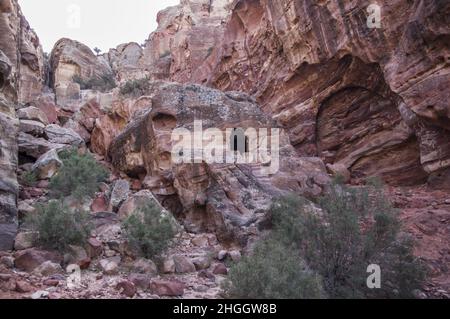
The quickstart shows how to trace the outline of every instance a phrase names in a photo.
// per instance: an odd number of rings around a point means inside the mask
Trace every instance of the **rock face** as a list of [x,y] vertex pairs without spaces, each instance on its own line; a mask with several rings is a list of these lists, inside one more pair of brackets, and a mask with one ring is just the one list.
[[15,235],[17,228],[17,200],[18,186],[16,176],[16,172],[18,161],[18,147],[16,142],[19,128],[19,124],[15,112],[15,107],[18,102],[26,103],[42,92],[44,80],[44,60],[42,50],[38,38],[23,16],[16,0],[2,0],[0,4],[0,138],[0,235],[0,250],[12,249]]
[[415,1],[414,6],[407,0],[377,2],[382,9],[381,28],[372,30],[367,26],[369,1],[332,2],[248,0],[235,1],[231,17],[227,24],[222,46],[208,84],[223,90],[241,90],[254,95],[265,111],[288,130],[292,142],[300,153],[323,157],[327,163],[345,165],[356,178],[380,174],[388,182],[399,184],[415,184],[423,181],[428,176],[446,176],[450,165],[449,116],[449,67],[448,58],[449,17],[450,3],[443,1]]
[[164,79],[179,82],[194,82],[201,83],[205,82],[213,66],[209,61],[214,61],[215,48],[222,42],[225,23],[230,13],[232,0],[182,0],[178,6],[170,7],[158,13],[158,29],[150,35],[145,47],[141,61],[142,66],[154,79]]
[[106,60],[102,57],[98,57],[92,52],[90,48],[83,44],[73,40],[63,38],[56,43],[52,51],[50,60],[51,68],[51,81],[56,94],[56,99],[59,106],[74,111],[79,104],[80,94],[80,85],[73,81],[74,75],[85,81],[96,77],[100,77],[112,73],[111,68]]
[[[225,93],[197,85],[186,85],[158,81],[151,82],[146,93],[149,107],[130,119],[130,124],[112,142],[108,150],[109,155],[115,168],[126,173],[130,176],[144,179],[144,185],[151,190],[164,206],[184,220],[185,227],[194,232],[207,231],[216,232],[222,240],[236,239],[244,243],[256,229],[259,221],[270,204],[272,198],[287,192],[294,192],[305,195],[318,195],[329,179],[323,162],[317,158],[304,158],[298,157],[286,134],[281,130],[279,138],[279,170],[263,175],[265,166],[275,164],[275,157],[272,158],[273,163],[264,163],[260,161],[244,164],[215,162],[208,164],[204,161],[195,164],[190,162],[177,164],[172,157],[177,151],[173,149],[172,133],[175,128],[194,130],[194,120],[202,119],[202,130],[217,128],[225,134],[227,129],[231,132],[238,128],[270,129],[276,127],[275,123],[261,112],[257,104],[247,95],[235,92]],[[233,151],[229,137],[222,135],[223,151]],[[203,142],[198,149],[203,149],[207,143]]]

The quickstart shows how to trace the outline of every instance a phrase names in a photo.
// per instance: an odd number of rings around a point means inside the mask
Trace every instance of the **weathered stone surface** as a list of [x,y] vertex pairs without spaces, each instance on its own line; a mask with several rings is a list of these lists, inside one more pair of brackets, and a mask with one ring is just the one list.
[[144,69],[141,64],[141,60],[143,56],[143,48],[138,43],[133,42],[129,43],[123,44],[114,49],[110,49],[106,56],[119,82],[124,82],[129,80],[143,78],[146,74]]
[[117,210],[120,206],[128,197],[128,195],[130,191],[130,185],[128,181],[124,180],[117,180],[114,184],[112,190],[110,200],[110,205],[112,209],[113,210]]
[[39,136],[37,137],[43,136],[45,129],[45,125],[40,122],[36,121],[28,120],[20,120],[19,124],[19,128],[20,132],[30,134],[34,136]]
[[132,282],[127,280],[123,280],[117,284],[116,289],[118,290],[124,295],[130,298],[131,298],[136,294],[137,290],[135,284]]
[[214,65],[215,48],[219,46],[223,38],[225,22],[232,11],[229,10],[232,0],[185,0],[179,5],[168,8],[158,13],[158,21],[159,25],[156,31],[152,33],[147,41],[141,61],[143,67],[153,79],[168,79],[178,82],[193,82],[202,83],[206,81]]
[[87,269],[91,263],[91,259],[86,250],[83,247],[71,245],[68,248],[67,252],[64,257],[64,260],[65,264],[73,264],[77,265],[82,269]]
[[106,60],[102,57],[98,57],[85,45],[73,40],[63,38],[56,43],[52,51],[50,61],[53,87],[55,91],[58,104],[64,108],[74,111],[79,107],[81,97],[79,84],[73,82],[74,76],[78,76],[84,80],[88,80],[94,77],[100,77],[106,74],[111,74],[112,70]]
[[157,202],[154,196],[149,190],[144,190],[129,196],[123,203],[120,207],[118,211],[118,215],[121,220],[126,219],[129,215],[138,210],[143,208],[147,205],[153,202]]
[[20,120],[28,120],[37,121],[45,125],[49,125],[49,121],[46,114],[43,111],[38,108],[33,106],[31,106],[24,108],[20,109],[17,111],[17,115]]
[[100,260],[100,265],[102,269],[103,272],[107,275],[115,275],[117,274],[119,270],[118,265],[119,263],[116,258],[107,258],[109,259],[104,259]]
[[28,249],[34,247],[35,244],[39,236],[39,233],[35,232],[22,232],[18,233],[15,239],[14,248],[16,251]]
[[88,256],[92,259],[93,259],[100,256],[103,252],[103,246],[101,242],[95,238],[90,238],[87,243],[86,249]]
[[145,259],[139,259],[133,263],[131,268],[134,273],[146,274],[152,276],[153,276],[157,275],[158,271],[157,267],[153,262],[153,261]]
[[272,198],[287,192],[295,192],[305,195],[318,195],[329,180],[324,163],[319,158],[301,158],[296,154],[284,132],[280,131],[280,170],[267,175],[263,174],[265,167],[263,163],[245,164],[175,164],[172,160],[172,148],[171,135],[174,128],[179,127],[193,130],[194,119],[203,119],[203,130],[213,127],[231,130],[238,127],[269,128],[277,127],[275,123],[262,113],[256,103],[246,95],[233,92],[224,93],[196,85],[185,85],[162,82],[152,82],[147,90],[152,107],[133,118],[124,131],[118,135],[109,148],[109,154],[115,167],[131,176],[146,174],[144,185],[152,191],[164,206],[177,216],[183,219],[185,227],[194,232],[207,231],[219,233],[223,241],[228,234],[233,234],[245,241],[247,231],[262,216],[269,206]]
[[[355,178],[378,175],[393,184],[415,184],[423,182],[428,174],[449,169],[449,110],[448,106],[449,66],[445,61],[449,50],[445,40],[450,32],[448,21],[449,3],[438,1],[431,1],[415,6],[404,0],[380,3],[382,14],[381,29],[369,29],[367,23],[367,8],[370,3],[363,1],[346,2],[338,5],[334,2],[314,3],[302,0],[291,1],[241,0],[234,3],[232,15],[227,24],[223,42],[208,83],[223,90],[240,90],[253,94],[267,113],[271,114],[289,133],[292,143],[302,154],[319,155],[331,164],[344,164]],[[410,116],[415,117],[414,124],[409,121]]]
[[184,292],[185,286],[184,284],[176,281],[171,281],[155,280],[151,282],[150,286],[150,290],[155,294],[159,296],[178,297],[183,296]]
[[64,272],[60,264],[50,261],[45,261],[33,270],[33,274],[35,274],[44,277],[60,274],[64,273]]
[[208,257],[197,257],[193,259],[192,258],[192,263],[194,264],[197,271],[208,269],[211,265],[211,259]]
[[21,270],[28,272],[32,271],[43,263],[47,261],[53,262],[58,264],[62,261],[62,257],[58,254],[53,252],[39,250],[33,248],[25,250],[18,252],[15,256],[15,267]]
[[196,268],[194,264],[188,257],[184,256],[176,255],[178,256],[173,256],[174,263],[175,265],[175,269],[176,273],[182,274],[187,273],[191,273],[196,271]]
[[59,144],[55,144],[48,141],[43,138],[38,138],[26,133],[20,133],[17,140],[18,146],[18,152],[22,155],[36,159],[40,158],[43,155],[53,149],[57,149],[58,150],[67,147],[67,145]]
[[74,146],[79,146],[84,144],[84,140],[76,132],[71,129],[63,128],[55,124],[49,124],[45,129],[45,133],[50,143],[57,144],[64,144]]
[[[11,66],[10,70],[11,74],[11,79],[15,79],[12,88],[16,93],[13,93],[19,102],[27,103],[31,101],[40,94],[44,86],[45,78],[45,71],[43,51],[36,34],[23,15],[17,0],[4,0],[5,5],[0,8],[0,51],[9,59]],[[2,80],[3,76],[0,76],[0,87],[3,87]]]
[[57,150],[53,149],[43,155],[33,164],[32,171],[36,174],[37,178],[42,179],[48,179],[52,177],[56,174],[58,170],[63,164],[58,155]]

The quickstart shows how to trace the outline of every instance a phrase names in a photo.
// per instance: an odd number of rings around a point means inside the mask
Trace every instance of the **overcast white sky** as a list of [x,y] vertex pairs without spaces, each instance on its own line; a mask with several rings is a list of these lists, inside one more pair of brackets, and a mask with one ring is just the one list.
[[170,6],[179,4],[180,0],[18,0],[24,14],[32,28],[36,30],[45,51],[50,52],[56,41],[63,37],[67,37],[81,42],[92,48],[97,47],[104,51],[126,42],[133,42],[143,43],[150,33],[155,30],[157,26],[156,19],[158,11]]

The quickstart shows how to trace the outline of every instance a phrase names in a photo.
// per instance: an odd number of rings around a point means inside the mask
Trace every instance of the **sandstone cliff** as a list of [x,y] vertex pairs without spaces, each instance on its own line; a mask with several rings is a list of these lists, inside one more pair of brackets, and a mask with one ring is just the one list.
[[17,137],[19,129],[19,122],[16,117],[16,108],[18,103],[25,103],[29,102],[41,93],[45,83],[45,72],[43,52],[37,36],[27,23],[16,1],[2,0],[0,4],[0,134],[1,138],[0,161],[0,250],[12,248],[17,227],[17,205],[18,185],[16,177],[16,172],[18,161],[18,152]]
[[254,95],[261,104],[265,112],[272,115],[282,126],[289,130],[292,142],[301,154],[319,155],[330,163],[344,164],[356,178],[377,174],[396,184],[414,184],[422,182],[427,176],[436,187],[448,185],[450,160],[449,119],[449,19],[450,3],[443,1],[385,1],[380,4],[382,11],[381,29],[368,29],[367,24],[369,1],[335,1],[319,2],[303,0],[290,1],[241,0],[235,2],[232,14],[227,24],[219,56],[207,83],[222,90],[241,90]]

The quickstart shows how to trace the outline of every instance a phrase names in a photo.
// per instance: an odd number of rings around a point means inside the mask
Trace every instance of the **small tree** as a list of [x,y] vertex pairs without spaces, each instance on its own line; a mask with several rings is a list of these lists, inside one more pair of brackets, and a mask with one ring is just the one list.
[[[396,212],[384,196],[380,188],[369,187],[357,190],[335,183],[318,202],[322,210],[321,214],[313,212],[306,200],[291,197],[283,198],[275,202],[271,209],[274,227],[274,235],[278,240],[287,244],[295,244],[310,267],[323,277],[325,290],[330,297],[339,298],[386,297],[413,297],[412,291],[421,287],[424,276],[423,265],[412,255],[412,242],[400,235],[400,224]],[[380,265],[383,275],[382,289],[369,290],[366,285],[367,268],[371,263]]]
[[59,155],[63,163],[63,165],[55,176],[51,178],[49,187],[52,198],[57,198],[72,195],[79,199],[86,197],[92,196],[98,189],[100,182],[103,182],[108,177],[108,173],[105,168],[98,164],[91,154],[79,154],[78,150],[74,149],[60,152]]
[[246,299],[316,299],[324,297],[321,278],[309,269],[296,250],[288,247],[273,238],[268,238],[257,244],[252,254],[243,258],[240,263],[232,267],[229,274],[229,280],[224,286],[226,295],[231,298]]
[[153,202],[149,202],[146,206],[133,212],[124,222],[123,225],[130,245],[146,258],[152,258],[157,255],[167,248],[170,242],[175,237],[175,231],[169,216],[165,215],[158,205]]
[[81,210],[72,210],[68,207],[58,200],[51,200],[48,204],[37,206],[37,213],[28,215],[26,218],[25,224],[35,231],[39,232],[39,238],[38,243],[48,249],[55,249],[59,251],[64,252],[69,245],[83,245],[89,237],[92,228],[91,226],[89,214]]
[[101,53],[102,50],[97,47],[96,47],[93,49],[97,56]]

